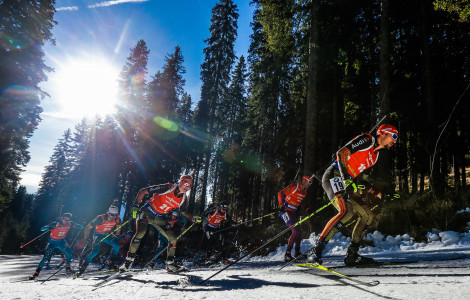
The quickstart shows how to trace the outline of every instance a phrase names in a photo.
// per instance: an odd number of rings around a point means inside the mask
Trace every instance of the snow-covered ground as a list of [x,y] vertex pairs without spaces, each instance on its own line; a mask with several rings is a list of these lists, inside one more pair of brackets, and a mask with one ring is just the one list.
[[[41,282],[56,270],[43,270],[38,281],[19,281],[32,275],[41,257],[37,255],[23,256],[6,255],[0,256],[0,299],[135,299],[238,299],[406,299],[470,299],[470,233],[440,232],[434,230],[428,234],[428,243],[418,243],[408,235],[383,237],[378,231],[366,237],[375,243],[375,247],[362,248],[359,253],[384,261],[409,260],[418,262],[400,265],[362,268],[340,268],[334,269],[353,278],[363,281],[379,280],[380,284],[374,287],[366,287],[324,271],[304,269],[296,266],[290,266],[279,271],[286,246],[281,247],[266,257],[253,257],[245,259],[214,277],[204,285],[196,284],[213,274],[222,267],[199,268],[185,274],[175,275],[167,273],[163,270],[146,271],[108,283],[93,292],[93,285],[107,275],[84,276],[83,278],[74,279],[59,275],[46,282]],[[343,257],[350,240],[338,234],[327,246],[324,261],[325,266],[330,267],[341,266]],[[311,247],[316,236],[302,242],[303,252]],[[55,258],[51,264],[57,264],[60,258]]]

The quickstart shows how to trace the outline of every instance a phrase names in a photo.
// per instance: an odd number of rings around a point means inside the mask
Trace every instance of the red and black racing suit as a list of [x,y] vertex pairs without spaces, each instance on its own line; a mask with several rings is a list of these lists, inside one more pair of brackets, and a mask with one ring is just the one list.
[[[301,183],[291,183],[290,185],[283,189],[278,193],[278,202],[280,206],[285,208],[285,212],[281,212],[280,215],[287,227],[289,227],[299,221],[299,205],[306,211],[309,209],[302,203],[303,199],[307,196],[307,192],[304,189]],[[295,255],[299,255],[300,253],[302,233],[300,226],[295,226],[291,228],[291,235],[288,241],[287,250],[290,254],[295,244]]]
[[345,201],[345,190],[333,191],[334,178],[345,180],[349,179],[354,181],[358,176],[373,166],[377,161],[379,156],[379,152],[375,150],[376,146],[375,139],[372,135],[366,133],[358,136],[353,139],[337,152],[336,160],[325,172],[322,179],[322,185],[330,200],[335,200],[333,204],[339,213],[333,217],[325,226],[320,236],[319,241],[325,243],[329,241],[339,230],[341,223],[346,223],[355,216],[360,216],[352,233],[352,240],[357,243],[362,239],[364,231],[372,222],[374,216],[369,209],[365,208],[353,201]]

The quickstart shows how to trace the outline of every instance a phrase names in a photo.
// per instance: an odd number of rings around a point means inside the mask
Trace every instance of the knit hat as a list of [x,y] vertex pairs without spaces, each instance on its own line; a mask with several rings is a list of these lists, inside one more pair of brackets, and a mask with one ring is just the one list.
[[117,206],[111,205],[108,210],[109,215],[110,214],[117,215],[119,211]]

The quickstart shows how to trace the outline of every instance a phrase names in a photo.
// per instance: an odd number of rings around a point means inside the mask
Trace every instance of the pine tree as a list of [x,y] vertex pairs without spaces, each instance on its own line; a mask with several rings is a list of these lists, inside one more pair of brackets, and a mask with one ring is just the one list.
[[16,190],[21,169],[29,161],[28,140],[39,123],[42,110],[40,106],[40,99],[46,95],[37,85],[47,79],[45,72],[52,70],[44,64],[44,54],[41,48],[48,40],[52,41],[51,29],[56,23],[53,19],[55,10],[53,6],[55,1],[24,0],[26,1],[3,1],[0,5],[0,30],[2,34],[2,40],[0,50],[0,88],[2,92],[0,97],[0,212],[8,207]]
[[214,159],[214,163],[218,164],[217,171],[213,176],[218,179],[219,184],[214,187],[213,196],[214,199],[232,199],[231,203],[236,203],[239,198],[238,195],[234,195],[234,190],[238,190],[240,167],[240,147],[245,129],[246,107],[246,97],[247,89],[246,85],[247,73],[245,59],[242,55],[232,74],[232,79],[227,91],[226,95],[221,102],[221,114],[227,117],[221,122],[221,126],[226,129],[221,134],[221,138],[218,144],[217,154]]
[[60,193],[71,170],[71,162],[70,158],[71,154],[71,145],[72,135],[70,129],[67,129],[64,133],[62,137],[54,148],[53,153],[42,177],[34,204],[33,226],[33,230],[37,231],[42,226],[59,216],[62,206],[65,200]]
[[[172,54],[166,56],[163,70],[156,73],[149,85],[149,98],[150,110],[153,117],[148,119],[146,127],[147,132],[144,141],[144,145],[145,165],[152,166],[148,173],[151,182],[168,182],[176,180],[185,164],[185,150],[183,147],[181,134],[183,125],[181,117],[186,118],[190,118],[190,112],[186,111],[189,99],[189,108],[190,110],[191,101],[184,92],[184,87],[185,81],[182,75],[186,72],[183,64],[184,60],[181,49],[178,45]],[[180,117],[180,113],[184,114]]]
[[234,44],[237,34],[237,27],[238,9],[232,0],[221,0],[212,10],[211,24],[209,29],[211,36],[204,42],[208,45],[204,49],[205,58],[201,66],[201,78],[202,82],[201,91],[201,99],[198,104],[195,117],[196,125],[199,129],[207,134],[207,139],[204,151],[200,157],[203,168],[202,173],[200,201],[200,210],[203,211],[205,207],[210,165],[214,144],[214,137],[221,131],[220,122],[225,116],[221,116],[220,104],[221,100],[225,93],[229,83],[231,69],[235,59]]
[[120,185],[127,185],[125,187],[128,207],[131,207],[134,195],[140,187],[146,184],[145,177],[146,168],[142,163],[142,144],[145,120],[148,118],[149,104],[146,97],[147,85],[147,68],[149,51],[144,40],[139,40],[136,45],[131,49],[125,65],[121,72],[119,82],[119,110],[116,117],[121,131],[120,136],[123,147],[127,149],[126,157],[122,159],[122,168],[120,176],[121,180]]

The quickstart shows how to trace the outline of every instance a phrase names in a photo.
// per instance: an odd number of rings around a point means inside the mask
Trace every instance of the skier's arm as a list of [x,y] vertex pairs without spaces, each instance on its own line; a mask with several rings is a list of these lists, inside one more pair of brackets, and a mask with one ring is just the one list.
[[201,215],[202,218],[204,218],[211,214],[213,214],[215,212],[215,208],[213,207],[211,208],[209,208],[204,211]]
[[86,240],[91,239],[90,233],[91,235],[91,230],[94,229],[100,219],[99,216],[98,216],[89,223],[86,227],[84,231],[84,239]]
[[[348,170],[352,172],[351,173],[355,174],[353,170],[350,166],[348,162],[351,152],[349,148],[347,147],[343,147],[342,149],[337,152],[338,168],[340,172],[343,179],[344,180],[349,178],[348,171]],[[356,174],[354,177],[357,176]]]
[[149,194],[148,188],[143,188],[139,190],[137,197],[137,204],[139,207],[143,204],[142,201],[144,197],[148,194]]
[[278,202],[280,207],[282,207],[283,206],[285,201],[286,195],[284,191],[286,189],[281,190],[278,194]]
[[120,221],[116,223],[116,227],[119,228],[113,233],[117,236],[119,236],[121,231],[122,222]]

